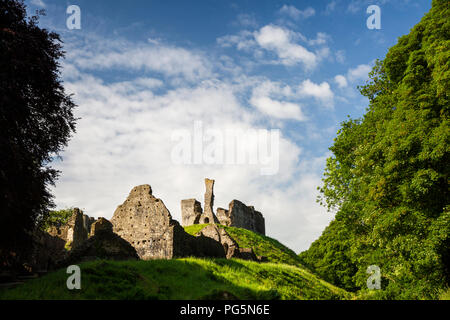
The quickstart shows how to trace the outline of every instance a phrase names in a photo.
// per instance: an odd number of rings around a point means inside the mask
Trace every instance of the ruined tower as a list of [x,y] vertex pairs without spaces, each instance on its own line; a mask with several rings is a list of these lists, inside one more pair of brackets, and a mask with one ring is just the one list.
[[200,202],[195,199],[186,199],[181,201],[181,205],[182,223],[185,226],[196,224],[203,224],[214,223],[218,224],[219,221],[213,211],[214,198],[214,194],[213,190],[215,181],[211,179],[205,178],[205,185],[206,191],[204,195],[204,209],[203,211]]
[[206,177],[205,182],[206,191],[204,197],[204,208],[203,212],[199,201],[195,199],[187,199],[181,201],[181,206],[182,222],[184,226],[199,224],[212,223],[235,227],[244,228],[265,235],[265,220],[261,212],[255,210],[253,206],[248,206],[240,201],[236,200],[231,201],[228,210],[221,208],[217,208],[217,215],[213,213],[214,195],[213,190],[215,181]]
[[215,181],[207,178],[205,179],[205,183],[206,191],[204,197],[204,211],[200,218],[199,224],[206,223],[219,223],[219,221],[213,212],[214,196],[213,190]]

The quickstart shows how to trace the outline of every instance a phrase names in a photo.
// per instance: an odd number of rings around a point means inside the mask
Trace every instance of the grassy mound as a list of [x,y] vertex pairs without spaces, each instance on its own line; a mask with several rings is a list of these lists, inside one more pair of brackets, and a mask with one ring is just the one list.
[[192,225],[183,227],[186,232],[190,234],[195,236],[195,235],[205,227],[209,224],[196,224]]
[[[266,236],[245,229],[233,227],[219,226],[224,228],[229,234],[238,244],[242,248],[252,248],[257,256],[266,256],[269,262],[289,264],[303,267],[299,258],[296,253],[276,240]],[[198,225],[193,225],[185,227],[184,228],[187,233],[194,235],[203,229],[208,224],[202,224]]]
[[69,275],[63,270],[56,271],[41,278],[31,280],[13,289],[0,289],[0,299],[184,299],[343,299],[352,298],[349,293],[318,278],[304,269],[290,265],[269,263],[259,263],[235,259],[211,259],[187,258],[183,259],[140,261],[111,261],[99,260],[80,264],[81,272],[81,290],[67,290],[66,281]]

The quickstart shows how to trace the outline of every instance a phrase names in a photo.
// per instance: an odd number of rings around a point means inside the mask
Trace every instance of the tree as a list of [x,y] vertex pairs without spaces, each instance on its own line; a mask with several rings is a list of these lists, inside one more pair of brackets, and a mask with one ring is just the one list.
[[75,106],[70,96],[65,94],[60,77],[58,60],[64,56],[60,39],[57,34],[38,27],[38,17],[27,18],[25,6],[21,0],[1,0],[0,6],[0,156],[0,256],[4,259],[12,253],[18,257],[30,248],[31,235],[40,220],[44,218],[53,204],[48,187],[54,183],[59,173],[48,165],[67,144],[72,132],[75,132],[75,119],[72,112]]
[[60,227],[68,223],[69,220],[73,214],[74,210],[73,206],[72,208],[68,208],[54,211],[49,211],[48,215],[47,215],[40,221],[40,225],[41,229],[45,231],[49,229],[51,227]]
[[[363,118],[344,122],[331,149],[333,155],[327,162],[320,201],[329,208],[337,209],[335,219],[324,234],[301,257],[317,272],[350,289],[356,288],[365,289],[367,277],[366,270],[369,265],[378,265],[381,269],[383,290],[375,294],[380,298],[433,298],[450,283],[450,215],[449,192],[450,98],[450,8],[447,1],[434,0],[430,12],[405,36],[399,38],[398,43],[390,49],[383,61],[378,61],[369,76],[369,80],[359,91],[369,99],[369,106]],[[339,254],[345,257],[345,267],[340,265],[339,276],[335,274],[334,266],[324,262]]]

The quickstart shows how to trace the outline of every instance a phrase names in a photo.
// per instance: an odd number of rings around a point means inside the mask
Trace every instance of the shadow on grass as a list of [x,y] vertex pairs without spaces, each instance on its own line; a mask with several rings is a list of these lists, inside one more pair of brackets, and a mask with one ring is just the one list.
[[204,259],[189,259],[138,261],[111,261],[99,260],[80,264],[81,272],[81,290],[68,290],[66,286],[68,274],[62,269],[49,274],[41,278],[31,280],[17,288],[0,290],[0,299],[24,299],[28,300],[63,299],[69,300],[76,299],[92,299],[109,300],[113,299],[128,300],[137,300],[154,299],[163,300],[178,299],[182,300],[187,299],[224,299],[228,300],[237,299],[279,299],[280,295],[276,290],[270,289],[264,290],[260,288],[239,285],[228,280],[220,273],[228,267],[239,276],[244,277],[254,271],[235,260],[217,259],[212,260]]

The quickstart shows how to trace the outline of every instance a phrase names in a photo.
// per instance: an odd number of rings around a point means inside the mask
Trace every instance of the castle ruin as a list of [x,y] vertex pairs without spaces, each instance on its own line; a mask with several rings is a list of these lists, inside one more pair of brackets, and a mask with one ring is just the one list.
[[46,269],[98,258],[119,260],[130,259],[168,259],[184,257],[238,258],[259,261],[264,261],[264,257],[257,257],[251,248],[240,248],[238,244],[221,225],[245,228],[263,234],[265,233],[264,219],[261,213],[237,200],[231,202],[228,210],[219,208],[217,216],[213,213],[214,196],[213,189],[215,180],[205,179],[206,192],[204,196],[204,210],[196,199],[181,200],[183,225],[204,224],[210,224],[194,235],[188,234],[178,221],[174,220],[162,200],[153,196],[151,185],[141,185],[133,188],[126,199],[115,211],[111,221],[101,218],[95,219],[86,215],[79,209],[75,208],[67,224],[60,226],[54,226],[45,232],[41,231],[35,233],[35,250],[32,259],[36,268]]
[[217,210],[217,216],[213,211],[214,195],[213,190],[214,184],[214,180],[209,179],[205,179],[206,192],[204,198],[204,213],[202,210],[200,202],[195,199],[187,199],[181,201],[181,206],[182,222],[184,226],[187,226],[195,224],[214,223],[229,226],[247,229],[265,235],[265,221],[263,216],[260,212],[255,210],[253,206],[248,206],[238,200],[232,200],[229,204],[229,209],[219,208]]
[[142,185],[133,188],[128,197],[123,204],[118,206],[111,220],[114,232],[127,241],[135,248],[140,258],[144,260],[160,258],[169,259],[176,257],[198,256],[201,257],[225,257],[224,251],[221,245],[210,238],[192,236],[185,232],[178,222],[174,220],[162,200],[157,198],[152,195],[152,188],[148,185]]

